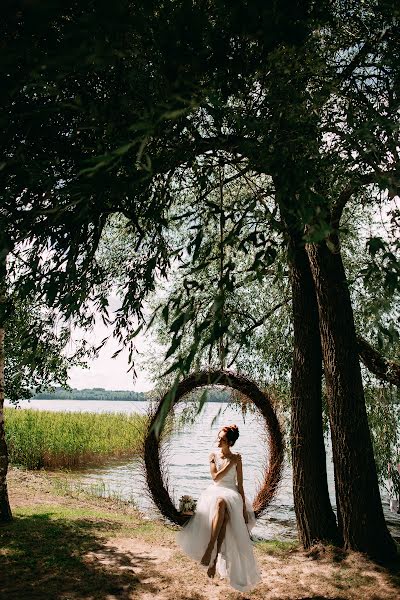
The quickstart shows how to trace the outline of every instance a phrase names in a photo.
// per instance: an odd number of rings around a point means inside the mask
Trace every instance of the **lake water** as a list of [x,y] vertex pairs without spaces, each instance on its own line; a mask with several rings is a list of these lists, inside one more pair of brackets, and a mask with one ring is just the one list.
[[[228,403],[205,403],[203,410],[193,425],[187,425],[173,434],[166,449],[166,463],[171,496],[177,501],[181,495],[188,494],[196,498],[210,482],[208,458],[209,452],[215,448],[216,435],[221,427],[226,424],[237,423],[241,435],[233,448],[243,456],[244,486],[246,495],[252,499],[261,479],[266,458],[265,436],[262,421],[257,413],[249,413],[244,417],[239,409]],[[156,515],[144,481],[143,467],[140,460],[135,459],[130,461],[114,462],[105,466],[77,472],[70,474],[80,485],[89,486],[99,483],[110,494],[114,493],[127,500],[132,500],[150,518]],[[296,537],[296,525],[292,489],[292,475],[290,465],[286,462],[280,487],[278,492],[266,515],[258,519],[256,527],[253,531],[255,536],[266,539],[292,539]],[[20,407],[57,411],[114,412],[147,414],[149,404],[145,402],[115,401],[46,400],[35,400],[28,402],[22,402]],[[386,519],[390,530],[396,537],[400,537],[400,516],[390,512],[387,494],[382,490],[382,502]],[[327,468],[329,492],[332,504],[335,509],[333,467],[330,449],[327,447]]]

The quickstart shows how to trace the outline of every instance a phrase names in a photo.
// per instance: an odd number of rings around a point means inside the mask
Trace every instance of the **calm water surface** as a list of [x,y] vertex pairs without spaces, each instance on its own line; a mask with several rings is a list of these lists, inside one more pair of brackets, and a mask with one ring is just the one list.
[[[166,463],[170,492],[176,503],[181,495],[188,494],[196,498],[210,482],[208,459],[209,452],[215,448],[216,436],[220,427],[226,424],[236,423],[240,431],[240,437],[233,448],[243,456],[244,488],[247,496],[253,499],[262,476],[263,467],[267,458],[265,446],[265,437],[262,420],[257,413],[248,414],[244,419],[239,409],[228,403],[206,403],[194,425],[188,425],[173,434],[166,448]],[[133,500],[138,507],[151,518],[156,515],[144,483],[143,468],[140,460],[132,460],[83,471],[72,474],[76,481],[83,485],[100,484],[108,492],[128,500]],[[291,539],[296,537],[296,524],[293,503],[291,466],[286,463],[280,488],[266,515],[258,520],[253,533],[257,536],[266,539]],[[107,412],[139,413],[146,414],[149,406],[147,402],[114,401],[48,400],[35,400],[21,403],[22,408],[59,411]],[[381,490],[384,512],[390,529],[396,537],[400,536],[400,516],[390,512],[386,492]],[[335,509],[333,469],[330,449],[327,448],[327,467],[329,491],[332,504]]]

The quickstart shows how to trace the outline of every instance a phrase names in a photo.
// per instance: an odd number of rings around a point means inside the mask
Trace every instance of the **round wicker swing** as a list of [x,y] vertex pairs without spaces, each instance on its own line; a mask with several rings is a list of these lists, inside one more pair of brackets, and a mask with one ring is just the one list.
[[[266,466],[262,482],[253,503],[253,507],[256,518],[264,513],[275,494],[282,475],[284,448],[282,434],[278,420],[272,406],[271,400],[267,393],[263,392],[254,382],[243,376],[224,370],[206,370],[192,374],[178,384],[170,409],[186,395],[198,388],[213,385],[219,385],[231,388],[238,391],[252,401],[263,416],[268,434],[268,462]],[[155,411],[151,417],[144,445],[145,474],[149,491],[160,513],[170,521],[178,525],[183,525],[189,517],[180,513],[174,505],[170,497],[165,470],[160,464],[161,454],[160,440],[161,436],[157,436],[153,426],[162,412],[163,403],[167,400],[168,393],[161,398]]]

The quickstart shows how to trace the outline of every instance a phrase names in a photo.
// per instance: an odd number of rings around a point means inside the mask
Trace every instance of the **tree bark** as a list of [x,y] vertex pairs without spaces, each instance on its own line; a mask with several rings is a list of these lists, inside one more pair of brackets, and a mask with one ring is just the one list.
[[4,328],[0,328],[0,522],[7,522],[12,520],[12,516],[11,509],[9,504],[7,486],[8,456],[7,447],[5,438],[4,419]]
[[328,489],[326,467],[326,458],[322,420],[322,356],[320,340],[317,304],[311,272],[306,252],[301,240],[292,238],[289,251],[289,261],[291,276],[294,335],[294,345],[291,381],[291,444],[293,471],[293,484],[294,502],[299,538],[304,548],[308,548],[316,542],[321,541],[337,544],[341,543],[334,513],[331,506]]
[[0,254],[0,522],[6,522],[12,520],[12,514],[8,498],[7,483],[8,459],[7,444],[6,446],[4,423],[4,393],[5,389],[4,370],[4,356],[5,318],[6,292],[6,266],[7,250],[3,248]]
[[344,269],[337,239],[332,239],[329,248],[326,242],[306,245],[318,302],[320,333],[327,391],[335,476],[338,524],[343,536],[345,548],[365,552],[377,560],[392,560],[396,555],[396,545],[389,533],[384,519],[373,452],[366,411],[352,307]]

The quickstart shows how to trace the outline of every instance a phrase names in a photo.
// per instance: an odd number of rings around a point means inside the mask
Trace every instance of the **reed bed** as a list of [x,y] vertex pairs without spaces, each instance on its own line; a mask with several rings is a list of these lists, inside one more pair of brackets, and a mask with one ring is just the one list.
[[5,428],[10,462],[15,465],[20,465],[33,470],[42,468],[57,469],[64,468],[68,469],[103,463],[112,458],[119,458],[141,454],[148,420],[148,416],[135,414],[63,412],[42,411],[30,409],[17,410],[8,407],[5,411]]

